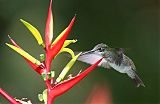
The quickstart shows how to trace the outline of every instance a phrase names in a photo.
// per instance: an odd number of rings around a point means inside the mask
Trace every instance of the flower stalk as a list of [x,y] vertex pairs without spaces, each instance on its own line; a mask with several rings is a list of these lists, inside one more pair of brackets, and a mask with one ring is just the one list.
[[0,94],[12,104],[22,104],[18,102],[8,94],[1,88],[0,89]]
[[[76,18],[76,16],[75,15],[69,24],[60,34],[52,43],[53,37],[53,24],[52,5],[52,0],[50,0],[47,19],[46,23],[45,34],[45,39],[44,43],[40,32],[34,26],[27,22],[21,19],[20,21],[24,24],[26,28],[30,31],[38,43],[38,44],[43,46],[45,50],[45,53],[40,55],[40,61],[32,56],[21,48],[9,35],[9,38],[12,44],[12,45],[8,43],[5,44],[21,55],[32,68],[40,75],[41,75],[46,85],[46,89],[42,92],[44,93],[38,95],[39,99],[45,103],[46,104],[52,104],[52,103],[56,97],[61,95],[68,91],[70,89],[84,78],[93,70],[94,70],[97,65],[101,62],[103,58],[99,59],[96,63],[92,65],[84,71],[71,78],[65,79],[65,77],[80,55],[82,53],[80,53],[77,55],[75,55],[73,51],[70,48],[66,47],[72,43],[74,43],[78,40],[67,40],[67,38],[72,28]],[[55,72],[51,70],[51,64],[52,60],[62,52],[68,52],[72,57],[71,61],[66,65],[56,80],[55,79]],[[0,90],[2,95],[7,98],[7,99],[12,101],[13,104],[18,104],[20,103],[14,102],[16,101],[9,96],[5,96],[7,95],[1,88]]]

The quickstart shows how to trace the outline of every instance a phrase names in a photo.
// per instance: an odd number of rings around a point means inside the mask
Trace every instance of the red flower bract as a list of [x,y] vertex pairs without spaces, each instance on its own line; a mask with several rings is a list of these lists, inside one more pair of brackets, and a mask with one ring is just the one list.
[[[41,75],[43,73],[44,69],[34,63],[33,63],[29,60],[27,58],[23,57],[26,61],[35,71]],[[9,38],[12,44],[17,47],[22,49],[12,38],[8,35]]]
[[53,88],[48,91],[48,97],[50,97],[52,98],[47,101],[53,102],[52,101],[53,99],[58,96],[64,93],[70,89],[79,82],[85,77],[94,69],[95,69],[96,66],[101,62],[103,58],[102,58],[99,60],[94,64],[87,69],[83,72],[80,74],[69,80],[67,80],[54,86]]
[[45,36],[45,42],[46,50],[50,49],[51,44],[53,36],[53,22],[52,9],[52,0],[50,0],[50,3],[48,11],[48,17],[46,23]]
[[70,32],[75,21],[76,16],[74,16],[74,17],[71,21],[69,25],[66,29],[65,33],[63,35],[52,47],[52,48],[47,51],[46,56],[46,62],[47,72],[51,71],[50,70],[50,67],[52,59],[58,54],[62,47],[64,43],[64,42],[69,34],[69,32]]

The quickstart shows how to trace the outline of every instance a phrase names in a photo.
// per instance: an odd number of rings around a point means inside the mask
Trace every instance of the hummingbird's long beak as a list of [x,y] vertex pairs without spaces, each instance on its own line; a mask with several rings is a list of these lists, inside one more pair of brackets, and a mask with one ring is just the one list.
[[91,50],[89,51],[83,52],[80,56],[87,54],[93,53],[94,51],[95,50]]

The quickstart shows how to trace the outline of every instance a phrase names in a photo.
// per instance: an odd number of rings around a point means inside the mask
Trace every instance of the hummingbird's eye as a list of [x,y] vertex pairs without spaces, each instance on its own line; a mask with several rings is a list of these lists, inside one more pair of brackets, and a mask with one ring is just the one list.
[[100,52],[104,51],[104,48],[100,48],[98,49]]

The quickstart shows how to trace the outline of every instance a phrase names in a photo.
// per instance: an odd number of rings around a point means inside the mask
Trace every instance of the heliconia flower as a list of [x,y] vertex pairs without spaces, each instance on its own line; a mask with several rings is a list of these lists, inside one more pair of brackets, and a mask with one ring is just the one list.
[[7,43],[5,44],[11,48],[24,57],[29,60],[33,63],[35,63],[37,65],[41,65],[41,62],[36,59],[29,54],[23,50],[17,47]]
[[[70,77],[66,80],[64,80],[64,78],[71,68],[81,53],[80,53],[77,55],[75,55],[73,51],[69,48],[67,48],[68,45],[72,43],[74,43],[78,40],[66,40],[71,30],[76,18],[76,16],[74,16],[67,28],[61,32],[59,36],[52,42],[53,34],[53,25],[52,6],[52,0],[50,0],[50,6],[49,4],[48,14],[45,31],[45,42],[44,44],[41,36],[38,30],[33,26],[27,22],[21,19],[21,21],[29,30],[33,35],[37,41],[39,45],[41,45],[45,47],[45,55],[43,54],[40,55],[41,62],[26,52],[20,47],[18,46],[14,40],[9,37],[13,45],[6,43],[7,47],[8,46],[21,55],[33,69],[41,75],[45,82],[47,88],[48,89],[44,91],[44,96],[42,95],[38,96],[46,103],[44,104],[52,104],[52,102],[54,99],[56,97],[64,93],[70,89],[79,82],[85,77],[101,62],[103,58],[97,60],[97,62],[81,73],[78,74],[74,77]],[[67,53],[71,54],[72,58],[70,61],[64,68],[56,80],[55,82],[54,80],[55,72],[53,71],[51,71],[51,63],[54,58],[60,53],[62,53],[63,52],[69,52]],[[54,85],[53,83],[54,81]]]
[[93,70],[94,70],[97,65],[101,62],[103,58],[102,58],[99,60],[94,64],[88,68],[83,72],[79,74],[71,79],[61,82],[56,85],[51,89],[48,90],[48,99],[47,100],[48,104],[51,104],[55,97],[56,97],[63,94],[64,93],[70,89],[79,82],[85,77]]
[[21,19],[20,20],[29,30],[35,38],[37,40],[38,44],[44,46],[45,47],[40,33],[36,28],[27,22]]
[[77,39],[72,39],[74,40],[65,40],[63,47],[66,47],[72,43],[78,42],[77,41]]
[[52,0],[50,0],[50,3],[48,11],[48,15],[46,24],[45,33],[45,40],[46,50],[50,49],[51,44],[53,36],[53,22],[52,9]]
[[48,70],[47,73],[49,71],[51,62],[54,57],[58,54],[62,47],[66,39],[69,34],[69,32],[70,32],[73,25],[76,17],[74,15],[74,17],[71,21],[68,27],[57,37],[53,43],[53,44],[50,50],[47,51],[46,56],[46,66]]
[[8,94],[1,88],[0,89],[0,95],[4,96],[11,104],[22,104],[18,102],[12,97]]
[[12,44],[17,47],[22,49],[10,36],[9,34],[8,37]]
[[69,48],[66,48],[69,44],[77,42],[77,40],[73,40],[75,39],[71,40],[65,40],[65,41],[61,49],[57,55],[56,56],[63,52],[65,52],[69,53],[72,57],[73,58],[75,56],[73,51]]
[[48,93],[47,95],[47,89],[45,89],[42,94],[38,94],[38,99],[42,102],[43,100],[44,104],[47,104],[47,97]]
[[59,52],[55,52],[58,51],[62,48],[62,47],[66,39],[69,34],[69,32],[70,32],[73,25],[75,21],[75,17],[76,19],[75,15],[74,17],[67,28],[57,37],[53,43],[51,50],[51,51],[56,51],[54,52],[52,53],[52,57],[54,57],[56,53],[57,54]]
[[[42,74],[44,71],[44,69],[43,69],[34,63],[33,63],[29,60],[27,58],[23,57],[26,61],[34,70],[40,74]],[[18,48],[22,49],[23,50],[9,35],[8,36],[12,44]]]
[[72,57],[73,59],[75,57],[74,52],[69,48],[62,48],[60,52],[58,54],[62,53],[63,52],[68,52]]
[[71,60],[65,67],[62,71],[59,76],[56,80],[57,84],[58,83],[62,80],[63,80],[65,76],[71,68],[77,59],[80,55],[82,53],[79,53],[79,54],[72,58]]
[[43,67],[37,66],[37,65],[33,63],[29,60],[25,58],[25,59],[30,66],[38,73],[41,75],[44,71],[45,71]]
[[22,104],[32,104],[30,100],[27,101],[26,102],[27,98],[23,98],[20,100],[15,98],[16,101]]
[[[52,46],[53,47],[56,43],[62,39],[65,40],[69,33],[70,32],[73,25],[75,21],[76,15],[75,15],[71,21],[68,27],[60,33],[60,35],[53,41]],[[63,39],[64,37],[65,39]],[[75,41],[76,41],[76,40],[75,39]]]

